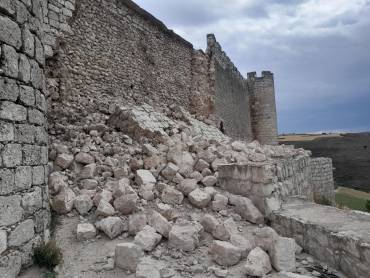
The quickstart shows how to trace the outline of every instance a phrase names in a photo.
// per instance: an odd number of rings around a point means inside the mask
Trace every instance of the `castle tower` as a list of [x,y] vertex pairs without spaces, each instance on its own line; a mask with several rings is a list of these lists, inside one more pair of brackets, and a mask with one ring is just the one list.
[[262,144],[276,145],[278,133],[277,126],[277,118],[275,97],[274,82],[273,74],[268,71],[263,71],[261,77],[257,77],[255,72],[248,73],[247,83],[250,94],[250,98],[252,119],[252,127],[254,139],[259,141]]

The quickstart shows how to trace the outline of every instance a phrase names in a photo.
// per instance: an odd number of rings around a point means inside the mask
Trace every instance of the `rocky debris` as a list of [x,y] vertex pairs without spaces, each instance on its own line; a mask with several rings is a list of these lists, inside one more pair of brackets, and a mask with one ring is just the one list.
[[170,247],[180,250],[188,252],[195,250],[199,244],[200,233],[202,232],[203,228],[199,224],[195,223],[180,223],[182,224],[177,224],[173,226],[169,234],[168,238],[169,242],[168,243]]
[[55,211],[59,214],[66,214],[70,212],[73,208],[74,202],[76,196],[72,189],[71,189],[67,187],[63,187],[60,191],[52,200],[51,205],[54,211]]
[[186,196],[188,196],[190,193],[198,188],[198,184],[197,186],[198,181],[195,179],[184,179],[177,185],[177,189],[181,192]]
[[156,179],[153,175],[149,170],[137,170],[136,173],[136,178],[135,180],[138,185],[156,184]]
[[104,200],[109,203],[113,200],[112,193],[110,191],[106,190],[103,189],[102,191],[96,194],[93,200],[94,205],[97,207],[99,206],[101,200]]
[[188,195],[188,198],[191,204],[198,208],[203,208],[207,207],[211,200],[211,195],[206,192],[200,189],[197,189],[193,191]]
[[162,239],[162,237],[160,234],[156,233],[156,231],[153,227],[149,226],[145,226],[135,237],[135,243],[139,246],[145,251],[152,251]]
[[60,168],[60,169],[64,170],[70,167],[74,159],[74,156],[66,153],[62,153],[64,154],[59,154],[55,160],[54,164]]
[[217,182],[217,178],[213,176],[211,176],[209,175],[202,179],[202,184],[207,187],[211,187],[215,186]]
[[217,219],[213,216],[209,214],[205,214],[202,218],[201,220],[201,224],[203,227],[205,232],[207,232],[211,234],[215,231],[216,228],[219,223]]
[[271,248],[273,245],[275,241],[279,236],[273,228],[265,226],[267,227],[258,228],[255,230],[253,234],[254,234],[256,242],[256,245],[260,247],[264,250],[270,253],[271,253]]
[[216,194],[214,197],[214,200],[212,202],[212,209],[217,212],[222,211],[220,210],[225,210],[227,209],[228,201],[228,197],[225,196],[220,194]]
[[172,206],[171,206],[167,204],[162,203],[158,203],[157,205],[157,209],[166,219],[170,221],[175,219],[177,216]]
[[144,257],[145,258],[141,259],[137,267],[135,275],[136,278],[153,278],[170,277],[172,276],[169,276],[161,275],[161,270],[162,270],[159,262],[154,260],[150,258]]
[[128,230],[127,223],[124,222],[121,218],[117,217],[107,217],[95,223],[96,228],[102,231],[111,239],[113,239],[120,235],[124,232]]
[[79,173],[79,178],[82,179],[93,179],[95,175],[96,171],[96,169],[97,165],[94,163],[90,164],[89,164],[83,167]]
[[138,206],[138,196],[135,194],[129,194],[122,196],[119,198],[115,199],[114,204],[114,208],[118,211],[124,215],[128,215],[133,213],[137,211],[138,209],[137,204]]
[[140,231],[146,226],[148,222],[147,217],[145,214],[134,214],[129,216],[129,220],[128,229],[130,235],[135,235]]
[[82,223],[77,225],[77,239],[78,241],[82,241],[91,239],[95,237],[97,232],[96,229],[93,224],[87,223]]
[[272,264],[275,269],[279,271],[294,272],[296,269],[296,258],[295,254],[296,250],[296,243],[294,239],[282,237],[278,236],[273,242],[271,249],[271,254],[270,252]]
[[161,175],[169,181],[172,181],[173,179],[176,175],[179,170],[179,167],[173,163],[169,162],[166,167],[162,170]]
[[157,232],[166,238],[168,238],[170,230],[171,230],[171,225],[164,216],[163,216],[159,213],[155,211],[152,211],[148,218],[149,222],[148,220],[149,225],[153,227]]
[[270,272],[271,272],[272,268],[270,260],[268,254],[259,247],[254,248],[249,254],[247,258],[246,265],[245,263],[244,267],[246,274],[255,277],[266,277],[264,276]]
[[83,152],[81,152],[77,154],[74,159],[76,162],[84,165],[91,164],[95,163],[95,158],[91,155],[87,153]]
[[174,205],[178,205],[182,204],[184,198],[183,194],[179,191],[171,187],[168,186],[163,190],[161,198],[163,203]]
[[99,204],[96,210],[96,216],[100,216],[105,217],[112,216],[116,213],[114,208],[113,207],[109,202],[104,199],[102,199],[99,203]]
[[78,195],[74,200],[74,205],[75,209],[79,212],[80,215],[85,215],[90,211],[93,206],[93,201],[92,201],[90,196],[86,195]]
[[251,200],[245,197],[236,196],[232,196],[231,198],[230,196],[230,203],[235,206],[234,211],[239,214],[242,218],[243,219],[255,224],[260,224],[264,223],[264,217],[258,209],[256,208]]
[[235,246],[228,242],[224,241],[215,240],[212,245],[209,251],[210,254],[213,260],[218,264],[222,266],[226,266],[227,267],[235,265],[241,260],[241,256],[242,254],[241,249]]
[[133,273],[136,272],[136,269],[140,261],[140,260],[144,255],[144,253],[140,246],[137,245],[133,243],[121,243],[116,246],[115,251],[115,265],[120,268],[127,270]]
[[244,236],[240,234],[235,233],[231,233],[230,237],[230,241],[233,245],[237,246],[241,249],[243,258],[246,258],[251,250],[256,246],[254,238],[247,238]]

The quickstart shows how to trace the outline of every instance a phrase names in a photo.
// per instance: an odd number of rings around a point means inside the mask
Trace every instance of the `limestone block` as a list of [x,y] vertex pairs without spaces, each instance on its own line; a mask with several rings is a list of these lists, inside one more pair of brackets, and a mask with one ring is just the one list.
[[235,212],[239,214],[243,219],[256,224],[261,224],[264,222],[264,218],[260,211],[256,208],[251,200],[245,197],[233,196],[230,199],[230,203],[235,206]]
[[9,247],[18,247],[25,243],[34,237],[34,224],[33,220],[29,219],[19,224],[15,229],[15,230],[10,233],[8,243]]
[[33,192],[30,192],[23,195],[22,200],[22,206],[25,212],[29,214],[33,214],[34,212],[42,207],[42,191],[40,187],[36,187]]
[[225,196],[220,194],[216,194],[214,198],[214,201],[212,201],[212,209],[215,211],[219,211],[227,209],[228,199],[229,198]]
[[15,173],[15,188],[20,191],[31,188],[32,184],[32,167],[28,166],[20,166],[16,168]]
[[239,247],[242,251],[242,258],[246,258],[249,253],[256,245],[255,240],[252,238],[247,238],[244,236],[240,234],[235,233],[231,233],[230,238],[230,242],[234,245]]
[[113,206],[107,201],[104,199],[102,199],[99,203],[99,204],[95,213],[96,213],[97,216],[101,216],[105,217],[112,216],[115,214],[115,210]]
[[41,156],[41,149],[39,146],[31,145],[23,145],[23,164],[26,165],[31,165],[35,166],[40,164]]
[[207,207],[211,200],[211,196],[206,192],[200,189],[196,189],[190,193],[188,197],[190,202],[196,207],[199,208],[203,208]]
[[[31,68],[30,63],[28,59],[25,54],[20,54],[19,57],[19,64],[18,66],[19,70],[18,74],[18,78],[26,83],[28,83],[30,80],[30,74]],[[31,104],[32,105],[35,103]]]
[[79,174],[79,178],[82,179],[90,179],[94,178],[94,177],[96,173],[96,164],[94,163],[90,164],[89,164],[85,166],[84,166]]
[[213,260],[219,265],[227,267],[235,265],[241,260],[241,249],[235,246],[228,242],[215,240],[212,245],[209,252]]
[[80,241],[88,240],[94,238],[96,235],[96,229],[93,224],[87,223],[82,223],[77,225],[77,240]]
[[117,217],[108,217],[99,221],[95,224],[96,228],[104,232],[110,239],[114,239],[120,235],[124,232],[128,230],[127,223],[124,222],[121,218]]
[[137,245],[133,243],[121,243],[116,246],[115,251],[115,265],[120,268],[127,270],[131,272],[135,272],[136,268],[144,254],[143,250]]
[[20,105],[12,103],[14,102],[3,101],[0,105],[0,119],[2,119],[14,121],[25,121],[27,118],[27,109]]
[[207,176],[202,179],[202,184],[207,187],[211,187],[216,185],[217,181],[217,178],[213,176]]
[[3,168],[1,169],[0,170],[0,182],[1,180],[0,187],[0,193],[1,195],[5,195],[10,193],[15,189],[14,186],[14,174],[13,170]]
[[131,235],[135,235],[144,228],[147,224],[148,220],[147,221],[147,216],[144,214],[135,214],[129,216],[129,222],[128,227],[130,236]]
[[137,211],[138,209],[138,196],[135,194],[126,194],[128,195],[124,195],[114,201],[114,208],[118,211],[124,215],[128,215],[133,213]]
[[162,239],[162,237],[160,234],[156,233],[156,231],[153,227],[149,226],[145,226],[135,237],[135,241],[133,241],[145,251],[152,251]]
[[24,28],[22,31],[22,37],[24,52],[31,57],[34,57],[35,54],[34,37],[33,35],[28,28]]
[[56,159],[54,163],[55,163],[55,165],[59,167],[63,170],[69,168],[72,163],[74,159],[73,155],[67,154],[59,154]]
[[85,179],[80,181],[81,187],[82,188],[88,190],[93,190],[97,189],[98,183],[98,181],[94,179]]
[[13,15],[14,15],[15,11],[11,1],[13,0],[2,0],[0,3],[0,9],[5,10],[8,14]]
[[165,178],[170,181],[174,178],[176,174],[179,170],[179,167],[178,167],[174,164],[170,162],[171,163],[168,163],[166,167],[162,170],[161,175]]
[[[18,49],[20,48],[22,43],[21,36],[21,31],[17,23],[16,23],[9,18],[5,16],[0,16],[0,41],[7,44],[12,46]],[[11,10],[10,5],[6,4],[3,0],[0,4],[6,6],[8,11]],[[8,3],[8,0],[4,1]]]
[[5,250],[6,252],[7,246],[7,232],[3,230],[0,230],[0,256]]
[[73,208],[74,200],[76,197],[75,193],[69,188],[65,187],[61,189],[61,190],[52,200],[51,205],[54,211],[55,211],[59,214],[65,214],[69,213],[72,209]]
[[79,212],[80,215],[85,215],[90,211],[93,206],[93,202],[91,199],[91,197],[85,194],[77,196],[74,200],[74,205],[75,209]]
[[294,272],[296,269],[296,259],[295,255],[296,247],[296,243],[294,239],[290,238],[281,237],[277,237],[273,242],[271,250],[271,260],[272,264],[276,270],[281,271]]
[[161,197],[163,203],[174,205],[178,205],[182,204],[184,198],[183,194],[179,191],[175,189],[168,186],[163,190]]
[[148,221],[149,225],[153,227],[158,233],[167,238],[168,238],[169,234],[170,231],[172,227],[170,223],[168,222],[166,218],[159,213],[155,211],[152,211],[150,215],[148,217]]
[[201,222],[202,227],[203,225],[204,231],[205,231],[211,234],[215,231],[216,228],[219,223],[217,219],[213,216],[209,214],[206,214],[202,217]]
[[37,166],[32,168],[32,181],[33,185],[39,185],[44,184],[45,179],[44,166]]
[[[15,102],[17,99],[19,95],[19,88],[15,80],[7,78],[1,78],[0,81],[0,99],[3,100],[7,100]],[[0,49],[0,54],[1,52],[1,47]]]
[[178,190],[184,194],[186,196],[190,194],[193,191],[198,188],[197,182],[198,183],[196,179],[184,179],[176,186]]
[[44,76],[43,71],[35,60],[30,60],[31,70],[31,79],[30,77],[31,82],[36,89],[38,89],[42,90],[43,88]]
[[45,121],[45,118],[43,113],[36,109],[28,109],[28,119],[30,123],[38,125],[44,125]]
[[93,202],[96,207],[98,207],[102,199],[109,203],[113,200],[112,193],[110,191],[103,189],[103,190],[94,196]]
[[14,224],[18,222],[22,219],[24,211],[23,210],[21,206],[21,197],[16,195],[12,195],[14,196],[2,197],[0,195],[0,226],[8,226]]
[[137,184],[139,185],[148,184],[154,184],[156,183],[156,179],[153,175],[149,170],[137,170],[136,175],[136,179],[135,179]]
[[20,144],[7,144],[4,148],[2,152],[2,157],[3,163],[5,167],[14,167],[22,164],[22,148]]
[[18,61],[19,56],[15,49],[12,47],[7,45],[3,45],[2,47],[3,63],[2,62],[3,67],[2,67],[4,72],[6,76],[14,78],[18,78],[18,72],[19,68]]
[[245,263],[244,267],[246,274],[255,277],[263,277],[270,272],[271,272],[272,268],[268,254],[260,248],[256,246],[256,248],[252,250],[249,254],[247,258],[246,265]]
[[79,153],[75,156],[75,160],[77,163],[84,164],[84,165],[91,164],[95,162],[95,158],[91,155],[87,153],[81,152]]
[[169,234],[168,241],[169,239],[169,246],[173,248],[188,252],[195,250],[199,244],[200,233],[204,230],[199,224],[185,223],[181,224],[173,226]]

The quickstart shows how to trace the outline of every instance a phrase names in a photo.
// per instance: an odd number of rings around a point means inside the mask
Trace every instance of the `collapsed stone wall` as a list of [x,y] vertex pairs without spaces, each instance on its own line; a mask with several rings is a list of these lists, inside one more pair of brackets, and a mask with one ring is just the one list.
[[46,126],[46,105],[45,96],[46,92],[44,75],[45,61],[43,42],[43,6],[42,1],[1,0],[0,5],[0,277],[16,277],[22,267],[30,264],[32,260],[33,248],[48,238],[49,232],[48,228],[50,219],[47,182],[48,170],[48,154]]

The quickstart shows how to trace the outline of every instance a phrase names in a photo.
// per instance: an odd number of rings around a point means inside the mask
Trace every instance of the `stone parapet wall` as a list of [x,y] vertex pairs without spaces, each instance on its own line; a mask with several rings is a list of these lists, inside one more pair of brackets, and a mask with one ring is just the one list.
[[49,208],[47,183],[48,169],[48,140],[46,130],[46,102],[45,97],[46,91],[44,74],[45,60],[43,44],[43,26],[44,10],[43,1],[33,1],[1,0],[0,5],[0,278],[16,277],[22,266],[29,265],[32,261],[33,248],[48,238]]
[[370,214],[346,210],[342,210],[332,207],[319,205],[294,199],[291,203],[284,205],[282,210],[274,212],[271,217],[272,227],[281,235],[294,238],[301,247],[307,252],[324,262],[341,271],[350,278],[365,278],[369,277],[370,269]]
[[315,199],[320,202],[326,202],[331,204],[335,204],[335,199],[334,182],[333,173],[332,158],[312,158],[310,161],[311,173],[313,174],[311,175],[312,179],[311,179],[314,190]]

